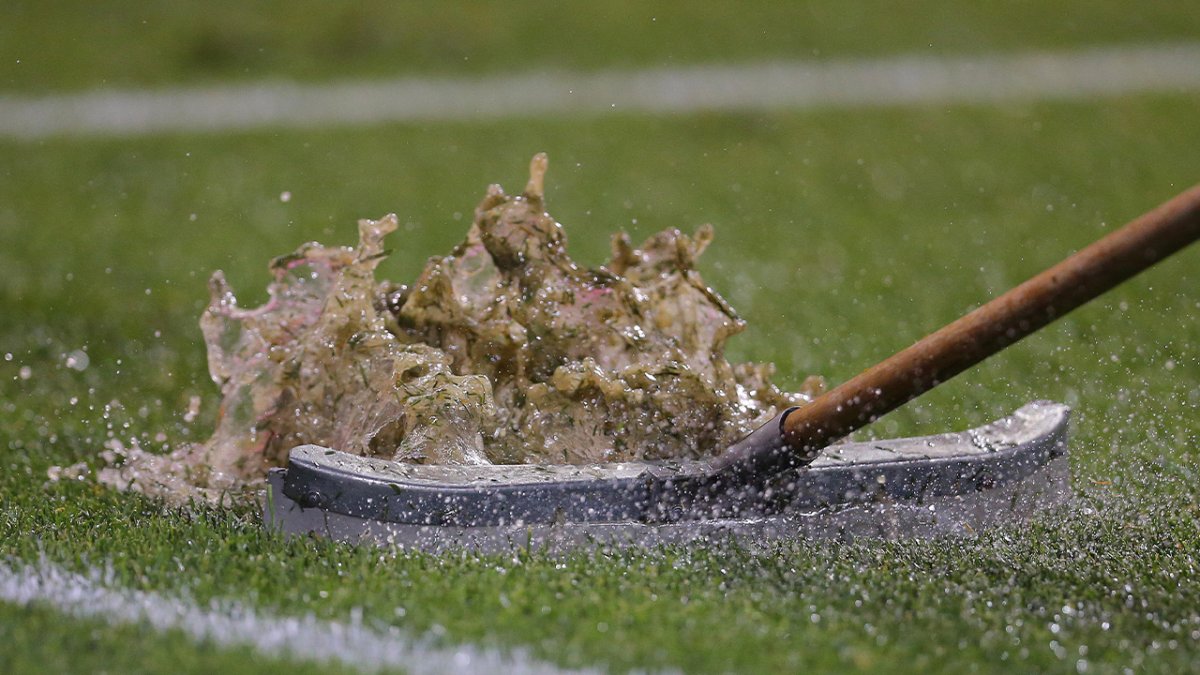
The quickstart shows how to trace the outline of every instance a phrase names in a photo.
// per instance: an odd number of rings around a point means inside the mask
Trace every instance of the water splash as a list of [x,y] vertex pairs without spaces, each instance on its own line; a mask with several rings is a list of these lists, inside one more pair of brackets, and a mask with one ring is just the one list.
[[386,255],[383,238],[398,227],[395,215],[360,222],[358,247],[326,247],[312,242],[272,262],[268,303],[243,310],[220,271],[210,281],[211,301],[201,320],[211,374],[222,395],[217,429],[209,440],[160,455],[118,444],[107,451],[101,481],[177,500],[196,497],[212,501],[261,481],[269,467],[283,465],[291,447],[312,442],[357,454],[428,463],[573,463],[701,456],[718,452],[784,407],[808,400],[821,383],[811,378],[800,393],[785,393],[772,384],[770,364],[730,364],[724,357],[725,340],[746,328],[730,306],[700,278],[695,262],[714,238],[710,225],[691,235],[667,229],[635,248],[624,233],[614,236],[612,260],[600,268],[582,268],[567,255],[565,230],[545,211],[544,178],[548,159],[541,153],[531,163],[529,182],[521,194],[509,197],[498,184],[489,187],[465,239],[449,256],[431,258],[412,287],[375,279],[375,268]]

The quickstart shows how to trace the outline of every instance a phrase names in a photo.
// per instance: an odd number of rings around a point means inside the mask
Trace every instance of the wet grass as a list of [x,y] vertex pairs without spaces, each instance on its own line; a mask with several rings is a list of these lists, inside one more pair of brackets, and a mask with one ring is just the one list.
[[[47,466],[92,458],[109,436],[154,447],[205,436],[214,413],[197,324],[209,271],[222,267],[248,304],[262,299],[266,260],[309,239],[351,242],[354,219],[396,211],[403,222],[384,276],[411,279],[425,258],[458,242],[488,181],[519,189],[531,153],[550,152],[549,207],[567,227],[573,253],[592,264],[604,258],[608,234],[620,227],[642,236],[665,227],[715,223],[719,238],[701,266],[707,280],[739,307],[752,329],[734,340],[736,357],[773,360],[793,385],[812,371],[840,381],[1194,182],[1197,97],[1125,98],[1096,104],[890,110],[829,114],[582,119],[532,123],[402,126],[353,131],[0,144],[0,540],[0,554],[17,560],[46,558],[78,570],[106,564],[129,587],[241,600],[275,611],[344,619],[352,612],[445,640],[529,647],[559,664],[721,671],[885,670],[897,672],[1037,670],[1176,671],[1200,668],[1200,515],[1194,495],[1200,427],[1200,294],[1195,251],[1188,251],[878,424],[871,432],[885,437],[963,428],[1003,414],[1036,397],[1066,401],[1076,408],[1072,463],[1080,507],[1024,527],[1003,528],[974,539],[877,543],[796,542],[765,551],[699,547],[645,553],[594,551],[559,561],[526,551],[495,558],[410,554],[267,536],[254,509],[169,508],[87,483],[47,484]],[[136,657],[112,645],[130,640],[128,630],[60,620],[48,632],[69,653],[87,648],[76,633],[97,635],[104,659],[73,655],[80,670]],[[7,654],[25,664],[38,653],[33,630],[53,621],[43,610],[0,609],[0,626],[18,638]],[[191,394],[208,397],[200,419],[187,425],[181,415]],[[140,650],[174,650],[181,638],[139,636]],[[86,349],[86,369],[67,367],[66,355]]]
[[348,4],[305,0],[248,4],[222,0],[197,5],[121,1],[98,6],[90,3],[9,0],[0,9],[0,89],[39,92],[107,86],[149,86],[273,78],[318,79],[390,76],[401,74],[465,74],[572,68],[586,69],[759,59],[875,55],[899,52],[938,54],[1026,48],[1053,48],[1163,40],[1194,40],[1200,27],[1200,10],[1185,2],[1143,3],[1134,11],[1118,0],[1028,2],[1022,0],[966,5],[945,0],[922,0],[906,3],[902,18],[891,3],[878,1],[759,3],[634,2],[629,0],[582,5],[536,0],[519,3],[483,1],[428,3],[365,2]]
[[797,542],[760,552],[702,547],[643,553],[591,552],[559,561],[520,551],[509,557],[432,556],[389,552],[309,541],[285,542],[262,533],[255,518],[200,508],[168,512],[144,501],[71,485],[4,528],[24,526],[37,535],[37,545],[23,539],[16,553],[87,562],[111,560],[119,582],[134,588],[185,590],[198,599],[237,596],[273,610],[344,619],[356,607],[367,617],[453,641],[530,645],[538,653],[568,665],[607,664],[614,668],[676,666],[695,671],[743,671],[883,669],[895,672],[1077,668],[1081,659],[1092,672],[1119,671],[1122,665],[1169,673],[1194,668],[1197,630],[1194,544],[1200,537],[1196,506],[1111,507],[965,541],[862,543]]
[[306,673],[332,673],[347,672],[346,668],[333,664],[319,664],[267,658],[248,648],[219,648],[210,644],[196,642],[181,632],[157,634],[140,625],[112,625],[103,620],[85,620],[65,618],[59,613],[41,606],[21,607],[0,604],[0,671],[14,675],[41,673],[92,673],[109,672],[132,673],[226,673],[230,674],[271,672]]

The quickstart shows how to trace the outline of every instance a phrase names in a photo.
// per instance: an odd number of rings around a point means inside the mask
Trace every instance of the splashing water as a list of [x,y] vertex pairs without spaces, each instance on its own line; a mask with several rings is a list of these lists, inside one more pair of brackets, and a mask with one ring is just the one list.
[[211,301],[201,320],[211,374],[222,395],[217,429],[209,440],[160,455],[116,443],[105,452],[102,482],[178,501],[196,497],[212,501],[260,483],[269,467],[283,465],[291,448],[306,442],[399,461],[433,463],[579,463],[703,456],[719,452],[784,407],[808,400],[822,384],[810,377],[800,393],[784,393],[771,383],[770,364],[730,364],[723,355],[726,340],[746,327],[727,303],[704,284],[694,265],[714,236],[707,224],[690,236],[676,230],[661,231],[636,249],[624,233],[614,236],[612,260],[597,269],[582,268],[567,255],[564,229],[546,212],[543,184],[547,161],[541,153],[533,158],[530,179],[523,193],[509,197],[498,184],[489,187],[465,239],[449,256],[432,257],[412,287],[374,279],[375,268],[386,255],[382,240],[398,226],[396,216],[360,221],[358,247],[326,247],[312,242],[272,262],[268,303],[254,309],[242,309],[220,271],[210,281]]

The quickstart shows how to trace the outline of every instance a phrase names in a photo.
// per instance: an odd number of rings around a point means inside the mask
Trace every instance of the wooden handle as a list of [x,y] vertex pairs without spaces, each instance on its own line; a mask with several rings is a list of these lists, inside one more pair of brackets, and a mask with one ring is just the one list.
[[863,426],[1019,340],[1200,238],[1200,185],[1197,185],[1020,285],[785,416],[780,427],[786,447],[771,451],[736,451],[719,458],[719,466],[741,476],[762,476],[811,462],[825,445]]

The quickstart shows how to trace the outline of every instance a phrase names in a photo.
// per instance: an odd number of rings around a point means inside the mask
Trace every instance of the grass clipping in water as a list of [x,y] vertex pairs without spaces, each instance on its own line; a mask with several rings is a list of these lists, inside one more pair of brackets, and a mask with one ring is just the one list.
[[450,255],[431,258],[412,287],[376,280],[373,271],[386,254],[382,240],[398,226],[395,215],[360,222],[358,247],[326,247],[313,242],[271,263],[270,301],[256,309],[242,309],[219,271],[210,281],[212,300],[201,321],[212,375],[223,395],[217,428],[209,440],[161,456],[134,448],[110,449],[101,481],[178,501],[196,497],[213,500],[261,483],[269,467],[284,465],[290,448],[308,443],[406,462],[461,464],[510,463],[582,463],[708,456],[717,453],[786,407],[808,401],[820,381],[811,377],[802,393],[784,393],[771,383],[772,365],[728,363],[723,354],[725,340],[745,328],[730,306],[701,280],[694,263],[714,237],[707,224],[690,236],[673,229],[657,234],[635,249],[624,232],[613,237],[612,260],[597,269],[582,268],[567,255],[564,228],[545,212],[543,182],[547,161],[541,153],[533,159],[525,192],[510,197],[496,184],[488,189],[465,239]]

